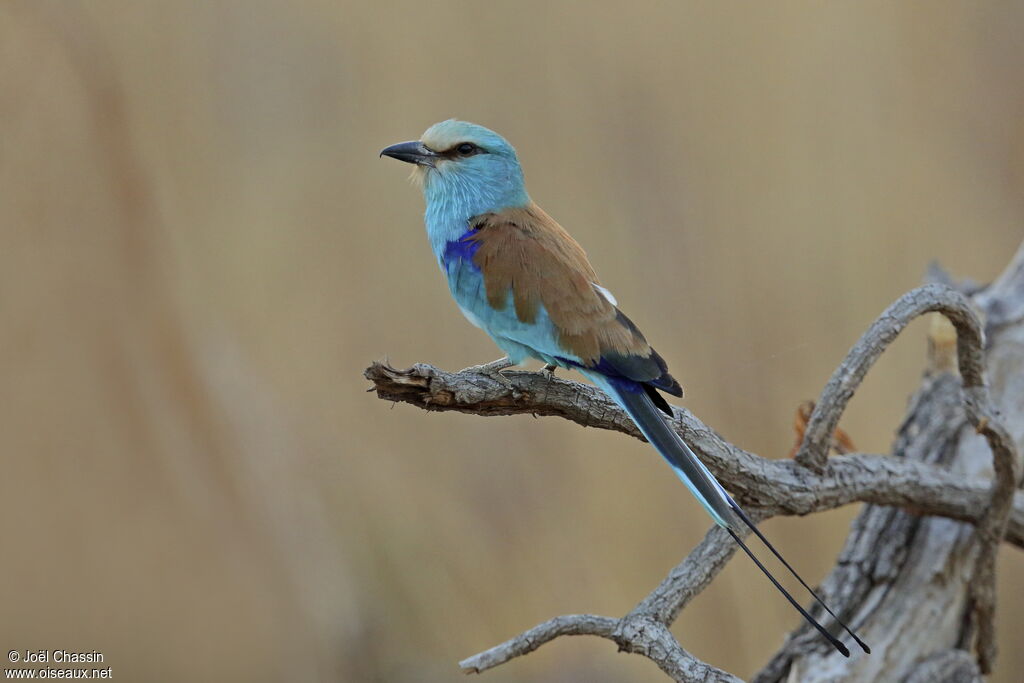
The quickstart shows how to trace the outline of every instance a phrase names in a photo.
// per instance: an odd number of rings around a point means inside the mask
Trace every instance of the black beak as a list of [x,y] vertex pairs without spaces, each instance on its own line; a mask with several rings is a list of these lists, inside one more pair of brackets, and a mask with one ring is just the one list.
[[387,147],[380,152],[380,156],[388,156],[404,162],[430,167],[434,167],[434,161],[439,155],[428,148],[420,141],[409,141],[400,143]]

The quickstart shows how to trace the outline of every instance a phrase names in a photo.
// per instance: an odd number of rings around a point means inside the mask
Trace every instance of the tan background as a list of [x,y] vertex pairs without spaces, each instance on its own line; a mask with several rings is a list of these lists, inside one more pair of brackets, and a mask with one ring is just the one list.
[[[0,643],[6,649],[98,649],[121,681],[234,680],[461,681],[455,661],[558,613],[585,611],[617,615],[631,607],[701,536],[710,523],[658,458],[641,443],[559,421],[428,414],[366,395],[361,370],[373,359],[455,368],[495,358],[495,349],[453,307],[422,235],[420,197],[399,163],[377,159],[377,151],[452,115],[490,125],[518,146],[533,196],[586,246],[605,283],[666,357],[688,390],[686,405],[730,439],[765,456],[782,457],[792,444],[791,416],[799,401],[814,396],[850,344],[884,305],[919,282],[929,259],[982,282],[996,275],[1024,234],[1024,6],[1020,3],[586,3],[155,2],[7,1],[0,5],[0,528],[2,551]],[[747,562],[737,561],[683,614],[674,630],[691,652],[745,677],[761,665],[799,619]],[[923,323],[886,355],[852,404],[844,425],[862,450],[884,452],[923,364]],[[573,638],[486,675],[486,681],[660,681],[650,662],[617,654],[607,641]],[[766,529],[809,578],[819,580],[830,566],[855,508],[809,518],[772,521]],[[1011,549],[1001,559],[1000,682],[1020,671],[1024,555]]]

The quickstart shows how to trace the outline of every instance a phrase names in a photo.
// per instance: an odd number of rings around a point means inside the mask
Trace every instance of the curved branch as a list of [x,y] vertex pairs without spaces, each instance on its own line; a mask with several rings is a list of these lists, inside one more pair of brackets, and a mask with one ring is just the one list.
[[556,617],[536,626],[505,642],[461,661],[459,665],[464,673],[479,673],[504,663],[516,657],[527,654],[558,637],[566,635],[590,635],[611,638],[618,623],[617,619],[595,615],[583,614],[581,615],[565,615]]
[[859,339],[825,385],[808,422],[803,443],[795,458],[798,463],[818,473],[825,469],[830,441],[848,402],[861,383],[868,371],[887,348],[914,318],[929,312],[939,312],[956,327],[958,363],[965,389],[984,388],[984,340],[980,322],[966,297],[950,287],[940,284],[929,284],[906,293],[889,306]]
[[682,683],[695,682],[742,683],[741,679],[705,663],[689,654],[672,635],[665,624],[649,617],[628,615],[620,620],[594,614],[559,616],[538,625],[503,643],[463,660],[458,664],[464,673],[480,673],[531,652],[560,636],[575,635],[590,635],[604,637],[617,643],[620,650],[644,656],[650,659],[675,681]]

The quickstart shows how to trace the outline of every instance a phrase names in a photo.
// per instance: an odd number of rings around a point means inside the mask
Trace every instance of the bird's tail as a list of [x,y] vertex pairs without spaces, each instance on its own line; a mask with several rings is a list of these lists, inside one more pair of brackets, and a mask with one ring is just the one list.
[[797,579],[823,608],[858,644],[867,653],[871,649],[853,633],[829,608],[773,546],[675,431],[670,427],[642,384],[629,380],[618,380],[593,372],[584,372],[587,376],[613,398],[630,416],[644,436],[669,463],[674,471],[719,526],[725,528],[737,543],[774,585],[801,614],[814,627],[844,656],[849,656],[849,650],[805,610],[777,580],[744,543],[740,536],[747,526]]

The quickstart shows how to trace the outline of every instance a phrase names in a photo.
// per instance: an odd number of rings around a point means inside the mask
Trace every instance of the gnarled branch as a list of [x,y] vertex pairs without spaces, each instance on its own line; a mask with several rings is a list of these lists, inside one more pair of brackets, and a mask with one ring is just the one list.
[[[769,509],[773,515],[805,515],[859,502],[902,507],[916,513],[942,516],[978,524],[990,501],[990,484],[986,479],[967,480],[944,469],[921,462],[881,455],[855,453],[832,458],[826,471],[816,474],[792,462],[761,458],[726,441],[686,409],[675,406],[674,426],[728,490],[732,491],[742,503]],[[381,399],[409,403],[429,411],[452,411],[491,416],[524,414],[562,417],[583,426],[618,431],[643,440],[630,418],[597,387],[535,372],[505,372],[509,386],[489,376],[467,372],[447,372],[422,363],[400,371],[383,362],[375,362],[364,372]],[[1024,494],[1016,493],[1006,535],[1008,541],[1024,549]]]
[[929,284],[906,293],[889,306],[860,338],[825,386],[808,422],[803,443],[795,458],[799,464],[818,472],[825,468],[830,441],[847,404],[874,363],[912,320],[926,313],[937,312],[945,316],[956,328],[957,338],[958,364],[965,391],[979,389],[984,391],[984,343],[981,324],[966,297],[948,286],[937,284]]
[[[769,461],[728,443],[684,408],[674,408],[674,427],[758,521],[774,515],[809,514],[857,501],[905,509],[917,514],[943,516],[977,525],[978,558],[970,584],[978,637],[978,664],[982,671],[989,670],[995,655],[992,619],[994,604],[994,558],[1002,537],[1024,548],[1024,496],[1016,492],[1019,466],[1014,441],[999,421],[984,381],[984,350],[981,324],[964,296],[949,287],[928,284],[901,297],[871,326],[830,380],[811,418],[797,461]],[[825,454],[844,407],[871,365],[913,317],[933,310],[943,313],[956,329],[958,363],[963,383],[959,411],[990,444],[994,464],[995,480],[966,478],[920,460],[857,453],[826,460]],[[731,557],[736,547],[723,530],[715,528],[650,594],[621,619],[583,614],[557,617],[460,663],[465,672],[479,672],[525,654],[561,635],[595,635],[614,640],[622,650],[645,655],[676,681],[738,680],[688,654],[668,630],[683,606],[706,586]],[[596,388],[543,373],[508,372],[508,383],[468,370],[452,374],[422,363],[401,371],[381,362],[365,370],[380,398],[410,403],[427,410],[464,412],[482,415],[556,415],[579,424],[618,431],[643,439],[633,423],[619,407]],[[789,666],[788,652],[815,652],[822,644],[801,636],[791,639],[761,677],[769,677]],[[950,662],[963,669],[961,650],[927,660],[931,668]]]

